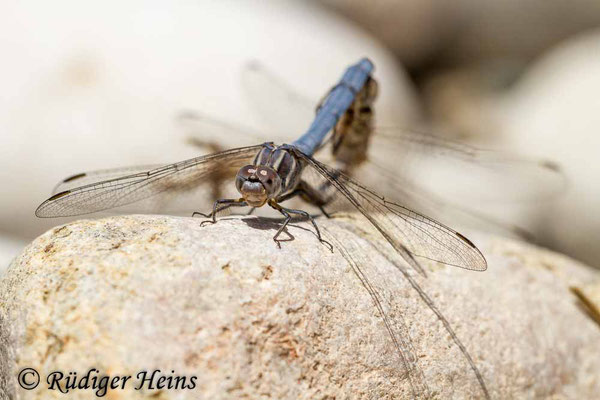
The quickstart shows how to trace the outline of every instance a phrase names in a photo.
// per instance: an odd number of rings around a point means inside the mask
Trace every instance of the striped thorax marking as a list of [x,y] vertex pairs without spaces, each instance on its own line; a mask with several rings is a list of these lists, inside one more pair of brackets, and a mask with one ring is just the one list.
[[258,154],[254,161],[255,165],[269,167],[272,169],[278,174],[282,181],[282,194],[294,188],[300,179],[300,174],[301,170],[300,165],[296,157],[285,148],[277,147],[270,145],[266,145]]

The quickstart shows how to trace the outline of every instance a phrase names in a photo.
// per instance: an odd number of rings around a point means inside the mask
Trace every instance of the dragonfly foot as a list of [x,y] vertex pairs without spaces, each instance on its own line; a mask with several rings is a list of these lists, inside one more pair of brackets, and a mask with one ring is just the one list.
[[333,252],[333,245],[329,242],[323,239],[319,239],[322,244],[326,245],[329,249],[332,254]]
[[192,217],[200,216],[208,219],[206,220],[201,222],[200,225],[202,227],[209,223],[212,224],[216,223],[215,217],[214,219],[213,217],[213,213],[207,214],[206,214],[199,212],[193,212]]
[[280,243],[281,241],[275,238],[272,239],[275,241],[275,242],[278,248],[281,249],[281,245]]
[[324,208],[323,206],[319,206],[319,208],[322,213],[325,217],[329,219],[332,218],[332,214],[328,213]]
[[207,221],[202,221],[200,226],[204,226],[205,224],[209,223],[213,224],[217,222],[216,217],[219,212],[226,210],[232,207],[237,207],[246,206],[246,202],[242,199],[220,199],[216,201],[213,205],[213,210],[210,214],[206,214],[199,212],[193,212],[192,217],[198,215],[208,219]]

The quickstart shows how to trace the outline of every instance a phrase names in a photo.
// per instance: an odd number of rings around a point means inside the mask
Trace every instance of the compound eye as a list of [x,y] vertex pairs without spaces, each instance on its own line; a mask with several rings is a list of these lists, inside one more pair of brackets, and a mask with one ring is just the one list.
[[250,179],[253,175],[255,175],[257,171],[257,167],[252,165],[247,165],[243,167],[238,171],[238,177],[246,179]]
[[251,177],[255,176],[256,172],[256,166],[250,165],[246,165],[240,169],[236,175],[236,187],[239,191],[244,183],[245,182],[251,179]]
[[264,168],[258,167],[256,173],[256,175],[265,188],[268,192],[272,192],[273,190],[277,190],[280,185],[281,180],[278,174],[273,170],[269,168]]

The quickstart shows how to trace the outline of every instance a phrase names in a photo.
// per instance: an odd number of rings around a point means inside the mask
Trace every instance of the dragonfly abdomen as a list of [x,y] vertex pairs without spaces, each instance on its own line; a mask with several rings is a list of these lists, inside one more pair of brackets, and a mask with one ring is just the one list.
[[320,107],[314,120],[305,134],[291,144],[297,148],[305,154],[312,155],[321,144],[328,132],[332,130],[338,121],[350,106],[369,78],[374,69],[372,62],[365,57],[356,64],[347,69],[339,82],[329,93],[325,100]]

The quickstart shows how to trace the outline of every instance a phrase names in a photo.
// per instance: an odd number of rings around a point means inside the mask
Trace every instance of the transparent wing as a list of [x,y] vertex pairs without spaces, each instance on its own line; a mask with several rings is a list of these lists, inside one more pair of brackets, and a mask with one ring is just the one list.
[[197,110],[187,110],[178,114],[177,123],[183,131],[187,142],[192,145],[204,148],[212,152],[221,151],[225,149],[251,145],[255,143],[260,143],[268,141],[272,141],[282,143],[290,140],[292,136],[283,138],[256,131],[246,126],[225,121],[219,119],[205,114]]
[[434,194],[447,201],[462,204],[469,200],[476,200],[492,202],[527,201],[550,198],[563,192],[566,185],[566,178],[558,165],[546,160],[530,159],[494,151],[480,149],[464,144],[441,139],[433,136],[394,128],[378,128],[373,136],[369,153],[370,162],[382,171],[388,171],[387,177],[393,182],[395,176],[401,177],[401,184],[408,182],[426,193]]
[[52,191],[52,194],[54,194],[92,183],[108,180],[128,175],[143,173],[165,166],[157,163],[156,165],[151,165],[127,167],[89,171],[74,174],[66,178],[55,186]]
[[[421,179],[411,171],[415,169],[422,171],[428,170],[432,165],[421,165],[433,157],[442,158],[442,165],[457,164],[479,171],[477,175],[486,174],[491,177],[513,173],[517,174],[516,180],[528,186],[526,193],[521,190],[521,196],[532,193],[531,182],[523,182],[524,176],[540,175],[541,179],[534,180],[550,182],[546,189],[552,189],[556,195],[565,184],[565,179],[561,171],[542,161],[520,160],[516,166],[498,153],[481,150],[457,143],[418,134],[405,133],[397,137],[386,135],[374,139],[375,145],[384,150],[380,152],[371,149],[371,160],[367,160],[361,167],[351,173],[361,182],[380,182],[376,189],[387,198],[401,201],[414,209],[447,221],[456,220],[477,228],[515,235],[533,241],[533,235],[520,227],[492,217],[483,211],[478,211],[473,208],[474,201],[466,201],[485,193],[485,185],[472,189],[474,176],[459,174],[455,166],[452,171],[456,172],[451,181],[460,186],[467,182],[470,186],[468,195],[460,196],[441,193],[439,189],[428,183],[428,179]],[[205,150],[216,151],[239,144],[253,143],[265,141],[269,136],[244,126],[232,124],[197,112],[189,111],[180,115],[180,122],[184,127],[189,143]],[[315,155],[326,163],[336,163],[327,148],[323,148]],[[518,185],[511,184],[499,195],[506,200],[512,196],[514,201],[515,189]],[[382,156],[385,152],[389,153],[390,149],[396,149],[404,157],[392,156],[386,159]],[[417,148],[416,155],[409,153],[413,147]],[[278,138],[277,142],[284,142],[288,139]],[[543,190],[536,192],[541,196]],[[508,162],[509,168],[505,169]]]
[[487,267],[486,260],[474,244],[461,234],[432,219],[411,210],[399,204],[389,201],[336,170],[308,156],[296,151],[297,155],[308,163],[302,177],[309,185],[322,193],[330,202],[324,208],[329,212],[333,210],[353,208],[359,211],[409,264],[418,271],[424,274],[423,269],[413,257],[422,257],[449,265],[472,270],[484,271]]
[[418,183],[408,179],[401,174],[396,174],[368,160],[365,164],[353,172],[353,177],[360,182],[383,182],[377,186],[378,193],[387,198],[395,201],[400,199],[404,205],[418,212],[443,221],[454,221],[481,230],[495,232],[523,238],[529,241],[535,241],[534,235],[521,227],[493,217],[484,212],[475,210],[472,202],[465,204],[457,204],[450,199],[443,198]]
[[430,398],[431,394],[423,372],[418,364],[418,360],[413,347],[409,329],[404,320],[402,314],[395,313],[395,319],[391,316],[388,310],[389,306],[381,294],[380,281],[386,279],[378,273],[377,267],[372,265],[365,255],[371,249],[366,249],[349,233],[344,234],[338,229],[332,231],[328,228],[322,227],[325,236],[346,260],[361,283],[367,291],[382,319],[385,327],[392,341],[410,383],[413,398]]
[[[493,230],[518,236],[532,240],[532,235],[520,227],[497,220],[489,216],[471,209],[467,206],[453,203],[452,199],[444,198],[428,189],[418,181],[412,179],[404,173],[392,171],[380,165],[375,161],[367,160],[365,164],[352,172],[361,182],[381,182],[377,190],[390,199],[401,200],[413,208],[431,215],[449,220],[457,219],[480,229]],[[188,111],[180,115],[179,120],[185,130],[188,143],[202,149],[214,152],[238,144],[254,143],[267,140],[268,135],[254,131],[247,127],[233,124],[193,111]],[[315,156],[327,164],[336,162],[327,148],[321,148]],[[279,143],[287,140],[279,138]]]
[[[458,208],[468,199],[500,202],[544,199],[562,193],[566,185],[566,179],[559,166],[550,161],[529,159],[476,148],[430,135],[396,127],[377,127],[372,137],[369,154],[371,162],[382,168],[401,176],[402,183],[408,182],[424,194],[430,193]],[[272,71],[257,61],[247,64],[242,74],[244,92],[248,98],[248,102],[262,118],[279,132],[294,132],[308,124],[314,117],[316,102],[303,95]],[[307,122],[300,126],[296,119]]]
[[[289,135],[285,136],[267,132],[259,132],[241,124],[227,122],[200,112],[196,110],[188,110],[179,114],[178,118],[178,122],[183,130],[186,137],[186,142],[191,145],[211,152],[215,152],[236,146],[259,142],[264,142],[287,143],[291,142],[299,136],[298,131],[296,137]],[[332,137],[328,136],[315,153],[322,157],[327,158],[329,152],[327,146]]]
[[41,204],[36,211],[37,217],[61,217],[79,215],[106,210],[148,199],[159,199],[167,203],[171,200],[179,200],[180,196],[187,198],[186,194],[196,194],[198,189],[214,181],[221,182],[223,176],[230,176],[232,172],[244,165],[251,163],[254,157],[262,145],[232,149],[222,152],[199,157],[145,171],[137,172],[123,176],[91,183],[57,193]]
[[[436,192],[435,188],[423,183],[404,169],[403,161],[397,157],[391,157],[395,165],[392,171],[388,160],[382,160],[382,156],[375,153],[359,168],[352,171],[353,176],[363,182],[380,182],[376,189],[387,198],[401,201],[414,209],[441,219],[454,220],[482,229],[507,233],[532,240],[533,236],[521,227],[493,218],[485,213],[474,210],[472,202],[467,203],[463,197],[463,204],[457,204],[455,199]],[[186,132],[188,144],[213,152],[239,144],[253,143],[265,141],[268,135],[257,132],[249,128],[222,121],[198,112],[189,111],[181,114],[179,119]],[[453,152],[466,159],[460,163],[478,162],[468,160],[467,147],[441,140],[424,138],[416,134],[403,137],[408,144],[419,146],[421,153],[427,149],[430,155],[446,152],[451,159],[457,157]],[[328,148],[321,148],[315,156],[326,163],[336,163]],[[393,148],[397,148],[403,139],[385,138],[377,143],[392,143]],[[468,177],[458,176],[458,181],[469,179]],[[411,166],[410,153],[405,160]],[[401,152],[408,150],[408,146],[401,146]],[[417,162],[424,159],[417,156]],[[563,175],[557,172],[559,180]],[[287,140],[279,138],[280,143]],[[532,168],[538,168],[537,162]],[[477,164],[474,168],[481,169]],[[495,167],[502,168],[501,164]]]
[[[407,291],[402,297],[417,295],[424,306],[435,315],[460,352],[475,376],[485,398],[490,398],[488,390],[482,375],[466,347],[455,332],[450,323],[435,303],[411,274],[406,269],[403,265],[397,262],[397,257],[384,250],[384,238],[376,239],[371,237],[364,240],[357,239],[362,236],[357,230],[358,226],[350,221],[346,224],[342,219],[339,223],[343,229],[332,228],[339,224],[322,226],[325,238],[330,241],[346,260],[371,297],[398,354],[409,379],[414,398],[431,398],[431,392],[424,374],[420,367],[419,359],[410,334],[410,330],[405,321],[405,317],[410,318],[410,311],[398,306],[393,295],[389,295],[388,289],[389,285],[393,286],[396,293],[406,287]],[[388,269],[385,263],[375,262],[367,254],[378,253],[384,256],[389,261],[392,268]],[[417,306],[413,316],[422,320],[429,318],[425,310]],[[448,349],[446,337],[438,344],[444,347],[440,351]],[[460,366],[459,360],[455,360],[456,367],[461,370],[465,367]],[[398,271],[403,279],[396,279]],[[420,302],[415,298],[415,304]]]
[[300,94],[276,74],[257,61],[252,61],[246,65],[242,71],[241,81],[243,93],[247,98],[247,102],[255,111],[257,116],[261,117],[266,125],[276,134],[295,138],[300,131],[308,127],[314,118],[316,108],[318,104],[310,99]]

